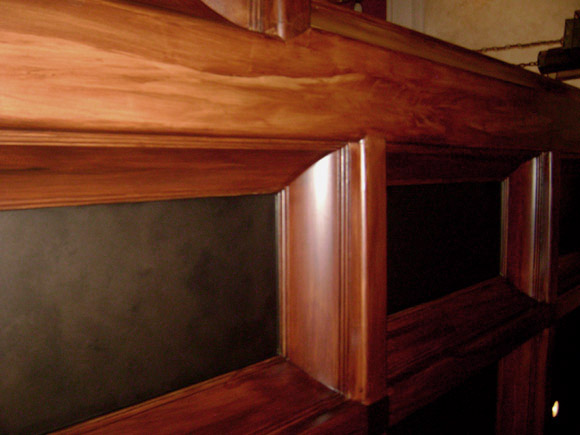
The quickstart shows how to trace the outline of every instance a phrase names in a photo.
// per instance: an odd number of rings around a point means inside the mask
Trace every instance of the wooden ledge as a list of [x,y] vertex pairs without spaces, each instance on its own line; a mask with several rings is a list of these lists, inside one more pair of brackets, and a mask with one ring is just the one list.
[[231,434],[260,433],[295,433],[294,429],[315,430],[321,427],[334,429],[334,433],[344,433],[353,428],[364,428],[364,407],[347,401],[344,397],[318,383],[281,357],[276,357],[251,366],[102,417],[62,430],[57,434],[144,433],[168,434],[185,433],[208,434],[227,433]]
[[552,315],[551,307],[538,303],[517,290],[504,279],[498,277],[454,293],[443,298],[388,316],[388,340],[387,365],[389,374],[388,391],[390,412],[389,425],[393,425],[466,379],[472,374],[503,357],[517,345],[522,343],[549,325]]
[[466,342],[476,336],[535,306],[536,302],[517,290],[502,278],[498,277],[453,293],[437,300],[414,307],[389,316],[387,329],[388,333],[387,361],[390,382],[394,382],[407,373],[415,371],[457,344]]

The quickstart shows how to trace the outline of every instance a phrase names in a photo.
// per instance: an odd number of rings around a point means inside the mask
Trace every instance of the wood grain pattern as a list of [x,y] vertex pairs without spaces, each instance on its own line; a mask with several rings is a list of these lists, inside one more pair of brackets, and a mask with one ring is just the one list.
[[286,221],[282,230],[287,252],[281,257],[286,261],[280,265],[282,276],[281,292],[285,306],[283,307],[285,355],[292,362],[319,381],[334,388],[339,388],[341,332],[340,324],[341,318],[340,309],[344,295],[344,284],[341,271],[341,229],[342,221],[340,196],[341,192],[342,150],[331,154],[319,161],[289,185],[284,193],[285,199]]
[[[313,163],[326,153],[322,151],[254,149],[168,148],[119,147],[111,143],[107,146],[76,146],[18,145],[0,146],[0,209],[6,209],[102,203],[233,195],[277,192]],[[135,143],[139,143],[138,138],[131,138]],[[108,138],[99,138],[103,143]],[[195,140],[189,146],[195,147]]]
[[187,433],[211,434],[220,433],[268,433],[282,429],[291,434],[294,426],[300,427],[308,422],[313,428],[324,423],[326,414],[334,412],[340,417],[343,412],[347,415],[336,427],[340,428],[344,424],[347,428],[361,422],[360,412],[347,405],[341,396],[317,383],[280,357],[276,357],[246,368],[138,405],[58,432],[59,434],[152,433],[166,434]]
[[555,295],[557,247],[554,224],[557,211],[554,199],[555,188],[554,171],[554,157],[552,153],[542,153],[541,155],[525,163],[510,175],[507,181],[507,223],[505,223],[505,263],[502,267],[507,278],[518,288],[526,294],[542,302],[550,301]]
[[498,380],[496,434],[501,435],[518,434],[543,435],[547,402],[547,371],[551,337],[550,329],[545,330],[501,359],[498,366]]
[[386,48],[457,68],[492,77],[515,84],[537,88],[550,87],[552,83],[538,75],[528,71],[523,72],[521,68],[432,37],[422,33],[379,19],[349,11],[332,4],[325,0],[313,0],[311,23],[313,28],[323,30]]
[[386,349],[386,290],[387,286],[386,269],[386,257],[387,253],[386,240],[386,145],[382,138],[369,136],[360,142],[348,144],[347,217],[347,247],[344,259],[346,265],[347,295],[343,305],[345,347],[343,349],[345,361],[342,376],[342,390],[355,400],[368,404],[378,401],[386,395],[386,366],[384,360]]
[[435,301],[411,308],[389,316],[388,321],[388,336],[387,359],[389,382],[394,384],[400,378],[429,366],[452,348],[502,324],[512,317],[519,315],[535,306],[534,301],[519,292],[501,278],[495,278],[467,288]]
[[467,146],[572,150],[580,141],[577,114],[580,109],[579,92],[549,81],[554,93],[539,87],[521,86],[321,31],[310,30],[286,43],[224,25],[151,8],[111,1],[68,0],[4,0],[0,6],[0,12],[6,19],[0,24],[1,56],[0,127],[4,128],[183,133],[218,136],[232,136],[357,139],[369,131],[379,132],[390,142],[413,142]]
[[529,152],[521,151],[507,151],[495,150],[491,152],[483,149],[455,149],[447,147],[430,147],[406,144],[387,144],[387,185],[404,185],[465,182],[503,180],[523,162],[533,157]]
[[512,351],[514,347],[525,342],[550,324],[551,318],[551,309],[540,303],[536,308],[532,308],[477,336],[465,343],[449,349],[433,362],[410,374],[406,377],[389,384],[389,425],[394,425],[405,417],[428,403],[460,383],[478,370],[491,364]]

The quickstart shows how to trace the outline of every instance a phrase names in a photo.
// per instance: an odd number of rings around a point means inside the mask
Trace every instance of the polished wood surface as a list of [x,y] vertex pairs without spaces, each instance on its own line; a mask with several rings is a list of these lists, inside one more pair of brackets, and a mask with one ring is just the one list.
[[1,128],[146,132],[177,132],[201,135],[232,136],[359,139],[372,129],[391,142],[520,148],[572,150],[580,141],[576,114],[580,109],[578,92],[556,83],[532,88],[511,83],[322,31],[310,30],[285,43],[253,32],[244,32],[230,26],[127,3],[104,1],[33,0],[25,2],[6,0],[0,5],[2,37],[0,75],[3,83],[0,122]]
[[538,435],[544,434],[545,420],[547,413],[547,371],[551,337],[550,329],[547,329],[514,350],[500,361],[498,367],[498,381],[496,435],[502,435],[521,434]]
[[179,141],[181,148],[167,147],[171,140],[159,147],[148,147],[147,143],[156,143],[155,139],[164,144],[165,138],[161,137],[140,142],[137,138],[90,136],[91,142],[99,145],[77,146],[76,138],[72,135],[73,144],[59,145],[67,140],[62,137],[56,146],[49,140],[44,145],[0,145],[0,209],[28,208],[33,207],[136,201],[264,193],[273,193],[280,190],[299,174],[324,155],[326,151],[286,150],[271,144],[261,149],[252,149],[256,143],[222,143],[223,148],[217,149],[220,145],[219,141],[210,142],[213,149],[206,147],[207,143],[184,137]]
[[480,149],[457,149],[446,147],[430,147],[412,144],[389,144],[387,146],[388,155],[387,162],[387,182],[388,186],[397,185],[408,185],[471,182],[484,182],[504,179],[522,163],[532,157],[531,152],[521,151],[490,150]]
[[[531,72],[521,68],[449,43],[392,23],[366,15],[358,14],[354,12],[345,10],[325,0],[313,0],[311,23],[313,28],[327,31],[399,52],[415,56],[435,62],[516,84],[536,88],[551,87],[553,83]],[[576,92],[571,88],[567,88],[571,92]]]
[[347,189],[347,221],[346,278],[348,285],[346,300],[343,307],[343,324],[346,346],[343,350],[346,361],[342,376],[341,390],[354,399],[369,404],[377,401],[386,395],[386,375],[387,367],[384,362],[384,356],[387,350],[386,341],[386,296],[387,281],[385,264],[387,252],[386,241],[386,145],[381,137],[369,136],[360,142],[348,144],[348,180],[345,184]]
[[518,288],[526,294],[540,301],[545,302],[552,300],[555,295],[557,248],[557,242],[554,236],[557,207],[553,197],[555,188],[553,170],[555,157],[550,153],[543,153],[523,164],[509,176],[506,182],[506,195],[504,208],[507,214],[504,225],[504,244],[505,254],[502,269],[506,277]]
[[309,426],[310,433],[316,433],[316,426],[327,424],[324,420],[334,413],[341,417],[345,413],[353,418],[345,418],[346,429],[336,420],[337,433],[347,433],[355,421],[354,426],[360,428],[364,421],[360,418],[361,412],[353,405],[348,405],[340,394],[327,389],[281,358],[277,357],[235,372],[230,373],[192,387],[183,389],[144,403],[58,432],[60,434],[95,434],[118,433],[145,434],[153,433],[164,434],[192,433],[201,434],[232,433],[269,433],[276,431],[291,433],[295,427]]
[[470,340],[451,349],[431,363],[411,373],[401,380],[395,380],[389,383],[389,424],[393,425],[447,391],[480,369],[498,360],[513,350],[514,346],[521,344],[548,326],[551,320],[551,310],[542,304],[519,315],[508,319],[496,328],[486,331]]
[[341,308],[344,304],[346,286],[341,271],[341,226],[344,219],[341,204],[342,173],[344,150],[331,154],[319,161],[290,184],[284,192],[285,214],[282,231],[286,249],[280,269],[282,307],[284,323],[282,327],[284,356],[322,383],[338,390],[342,363],[340,356],[344,332],[341,327]]
[[388,321],[388,337],[387,360],[389,381],[394,382],[407,373],[411,373],[426,367],[435,360],[442,357],[454,347],[502,324],[507,320],[533,308],[535,304],[533,300],[520,293],[501,278],[494,278],[432,302],[420,305],[389,316]]

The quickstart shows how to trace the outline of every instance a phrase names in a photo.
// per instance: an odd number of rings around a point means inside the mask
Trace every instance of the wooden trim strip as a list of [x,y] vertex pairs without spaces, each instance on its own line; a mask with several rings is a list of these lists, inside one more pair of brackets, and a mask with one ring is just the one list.
[[502,278],[498,277],[456,292],[434,301],[417,306],[389,316],[387,326],[388,336],[387,355],[388,377],[390,385],[411,374],[428,368],[453,348],[463,343],[468,342],[486,331],[491,330],[534,307],[536,302],[520,292]]
[[477,371],[495,362],[513,350],[515,346],[523,343],[550,325],[552,318],[552,308],[543,303],[536,306],[481,334],[470,341],[448,349],[433,362],[389,385],[389,425],[393,425],[420,408],[424,406],[462,382]]
[[[362,15],[346,9],[331,4],[324,0],[312,0],[311,24],[312,28],[326,31],[381,47],[415,56],[455,68],[483,75],[522,86],[540,89],[559,87],[555,82],[521,68],[429,36],[425,34],[366,15]],[[564,84],[561,88],[565,92],[572,88]]]
[[[57,432],[62,435],[112,433],[157,433],[161,434],[180,433],[269,433],[281,428],[288,429],[342,406],[346,401],[341,395],[325,388],[279,356],[257,364],[169,394],[152,400]],[[352,418],[361,418],[355,412]]]

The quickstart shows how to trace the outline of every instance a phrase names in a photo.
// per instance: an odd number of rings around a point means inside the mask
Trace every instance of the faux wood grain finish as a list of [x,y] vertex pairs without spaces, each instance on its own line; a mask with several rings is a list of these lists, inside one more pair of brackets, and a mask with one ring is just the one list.
[[348,243],[346,256],[348,289],[343,311],[343,324],[346,346],[343,350],[346,358],[341,389],[354,399],[368,404],[378,401],[386,395],[386,367],[384,361],[386,349],[386,251],[386,144],[381,138],[370,136],[358,143],[350,143],[348,150],[348,178],[347,225]]
[[[7,209],[114,202],[119,202],[248,194],[277,192],[324,154],[320,151],[272,149],[235,149],[236,143],[230,144],[233,148],[216,149],[219,144],[210,144],[214,149],[203,147],[194,150],[195,141],[190,142],[191,148],[142,148],[137,138],[130,138],[137,145],[132,147],[104,146],[0,145],[0,209]],[[92,139],[103,144],[107,139],[93,135]]]
[[46,128],[64,130],[188,133],[196,135],[356,139],[373,129],[391,142],[543,149],[551,147],[572,150],[580,141],[577,114],[580,109],[578,92],[553,83],[554,93],[538,87],[525,87],[321,31],[310,30],[286,43],[224,25],[136,5],[108,1],[68,0],[4,0],[0,6],[2,16],[0,54],[4,61],[0,67],[2,83],[0,117],[1,128]]
[[506,188],[505,208],[507,212],[507,223],[504,223],[504,234],[505,254],[502,269],[506,277],[518,288],[526,294],[542,302],[550,301],[555,296],[557,246],[554,234],[557,209],[554,199],[555,186],[554,171],[554,157],[552,153],[542,153],[541,155],[523,164],[508,177]]
[[550,329],[546,329],[541,333],[514,350],[500,361],[498,367],[498,381],[496,434],[501,435],[519,434],[536,435],[543,435],[544,429],[545,417],[547,413],[547,370],[551,337]]
[[308,425],[311,433],[315,433],[318,426],[328,424],[325,419],[334,414],[344,417],[342,421],[335,420],[337,433],[347,433],[354,426],[363,425],[360,409],[353,405],[347,405],[341,396],[317,383],[280,357],[276,357],[246,368],[115,413],[63,430],[58,434],[95,434],[118,433],[145,434],[153,433],[164,434],[190,433],[203,434],[230,433],[294,433],[293,428]]
[[345,10],[325,0],[312,0],[312,28],[323,30],[386,48],[457,68],[469,71],[512,83],[537,88],[549,88],[553,83],[536,74],[516,66],[501,62],[495,59],[449,43],[392,23],[366,15],[361,15],[354,12]]
[[515,346],[523,343],[548,326],[551,320],[551,310],[546,306],[541,304],[534,308],[528,310],[517,316],[507,320],[497,327],[483,333],[465,343],[449,349],[436,360],[404,378],[389,384],[389,425],[395,424],[414,411],[425,405],[461,382],[480,369],[498,360],[513,350]]
[[387,359],[389,382],[393,383],[410,373],[423,370],[447,353],[454,347],[471,340],[475,337],[494,328],[534,307],[536,302],[519,292],[501,278],[495,278],[483,283],[473,286],[432,302],[420,305],[389,316],[388,321],[388,336]]
[[338,151],[323,158],[290,184],[284,193],[285,205],[285,218],[281,232],[286,245],[281,264],[281,289],[283,304],[283,337],[285,354],[292,362],[319,381],[334,388],[338,388],[341,370],[340,352],[343,339],[341,327],[341,307],[344,303],[344,283],[341,268],[342,243],[341,234],[343,217],[340,202],[342,185],[343,151]]
[[491,151],[482,149],[464,149],[460,150],[447,147],[427,147],[418,145],[402,144],[388,144],[387,173],[387,185],[407,185],[458,182],[491,181],[504,179],[522,163],[533,156],[528,152],[522,151],[507,152],[498,150]]

